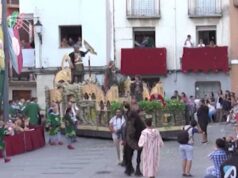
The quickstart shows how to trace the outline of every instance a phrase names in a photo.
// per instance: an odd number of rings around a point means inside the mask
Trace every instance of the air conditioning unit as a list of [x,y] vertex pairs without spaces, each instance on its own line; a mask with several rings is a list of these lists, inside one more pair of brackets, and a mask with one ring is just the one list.
[[238,0],[233,0],[234,6],[238,8]]

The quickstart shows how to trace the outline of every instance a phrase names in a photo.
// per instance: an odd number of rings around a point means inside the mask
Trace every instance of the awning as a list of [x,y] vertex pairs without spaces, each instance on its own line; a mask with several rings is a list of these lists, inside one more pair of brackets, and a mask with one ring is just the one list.
[[130,49],[121,49],[121,73],[127,75],[164,75],[167,73],[166,52],[166,48],[134,48]]
[[183,49],[182,66],[182,71],[185,72],[216,72],[221,71],[226,72],[229,70],[228,61],[228,47],[204,47],[200,48],[185,48]]

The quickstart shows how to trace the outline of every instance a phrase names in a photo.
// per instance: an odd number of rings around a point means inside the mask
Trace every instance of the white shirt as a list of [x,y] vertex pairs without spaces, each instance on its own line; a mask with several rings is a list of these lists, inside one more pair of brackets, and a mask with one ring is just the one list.
[[222,106],[219,101],[219,96],[216,103],[216,109],[222,109]]
[[189,48],[193,47],[193,42],[192,44],[191,40],[186,40],[184,44],[184,47],[188,47]]
[[205,47],[205,44],[198,44],[198,47]]
[[192,145],[194,144],[194,136],[193,138],[194,134],[193,131],[194,133],[194,128],[192,126],[188,125],[186,125],[185,127],[184,125],[184,130],[188,132],[189,136],[189,140],[188,143]]
[[115,116],[112,118],[111,119],[109,122],[110,126],[111,124],[112,126],[115,131],[121,129],[122,125],[125,123],[125,119],[124,116],[121,116],[121,118],[117,118],[117,116]]

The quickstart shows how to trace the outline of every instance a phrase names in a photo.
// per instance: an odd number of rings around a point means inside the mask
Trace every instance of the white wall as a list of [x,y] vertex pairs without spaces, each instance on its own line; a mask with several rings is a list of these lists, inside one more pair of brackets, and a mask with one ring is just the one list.
[[40,104],[41,109],[43,109],[44,110],[46,106],[46,102],[45,102],[46,100],[45,95],[46,89],[51,89],[55,88],[53,86],[54,75],[50,74],[46,75],[47,74],[38,74],[36,80],[37,85],[36,87],[38,102],[39,106]]
[[167,65],[168,69],[180,69],[180,62],[179,58],[183,55],[182,54],[183,45],[187,35],[191,34],[193,41],[197,43],[196,40],[196,26],[207,26],[213,25],[217,26],[217,44],[222,46],[229,45],[229,19],[228,12],[229,0],[222,0],[223,4],[223,18],[203,18],[195,19],[189,18],[188,13],[188,0],[160,0],[160,4],[161,18],[157,19],[135,20],[136,19],[128,20],[126,17],[126,0],[124,1],[115,1],[115,15],[116,23],[115,21],[116,39],[116,51],[117,61],[118,67],[120,64],[120,56],[121,48],[133,48],[133,27],[156,27],[156,47],[165,47],[167,50]]
[[[72,0],[68,1],[64,0],[36,0],[32,1],[26,0],[20,0],[20,13],[33,13],[35,17],[39,17],[41,22],[43,25],[43,36],[42,55],[40,54],[38,37],[35,35],[36,49],[36,66],[40,68],[40,62],[39,58],[43,57],[42,58],[42,63],[43,67],[56,67],[60,66],[63,55],[72,51],[74,49],[60,49],[59,47],[60,43],[59,28],[60,25],[82,25],[82,38],[91,44],[90,45],[94,47],[98,54],[97,56],[91,55],[91,66],[102,66],[106,65],[106,59],[110,54],[107,55],[109,49],[107,49],[106,32],[107,27],[106,14],[106,0]],[[85,65],[88,65],[87,57],[84,61]]]
[[214,82],[212,81],[220,82],[221,84],[221,88],[223,91],[228,90],[230,90],[231,84],[229,73],[188,73],[190,74],[184,73],[179,72],[177,73],[170,73],[165,77],[163,76],[160,78],[163,84],[166,97],[170,97],[169,98],[173,95],[174,90],[178,90],[180,92],[178,93],[185,92],[188,96],[192,95],[195,96],[195,83],[198,82]]

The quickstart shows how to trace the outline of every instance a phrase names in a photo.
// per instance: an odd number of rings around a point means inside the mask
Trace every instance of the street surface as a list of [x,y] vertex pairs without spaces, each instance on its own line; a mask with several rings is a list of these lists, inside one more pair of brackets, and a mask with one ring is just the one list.
[[[66,145],[60,146],[50,146],[47,144],[44,148],[27,153],[19,155],[13,157],[10,163],[5,164],[1,158],[0,163],[0,178],[124,178],[128,177],[124,173],[124,168],[116,164],[116,158],[115,149],[111,140],[107,140],[83,138],[78,138],[78,141],[75,145],[76,149],[71,151],[66,148]],[[191,172],[194,176],[194,178],[202,178],[207,167],[212,164],[207,157],[214,147],[214,139],[220,137],[221,137],[233,132],[233,126],[221,124],[210,124],[208,130],[209,144],[201,144],[197,135],[195,138],[194,156],[192,170]],[[159,173],[159,178],[180,178],[182,173],[181,170],[181,161],[178,150],[178,143],[175,141],[165,141],[165,146],[162,148]]]

